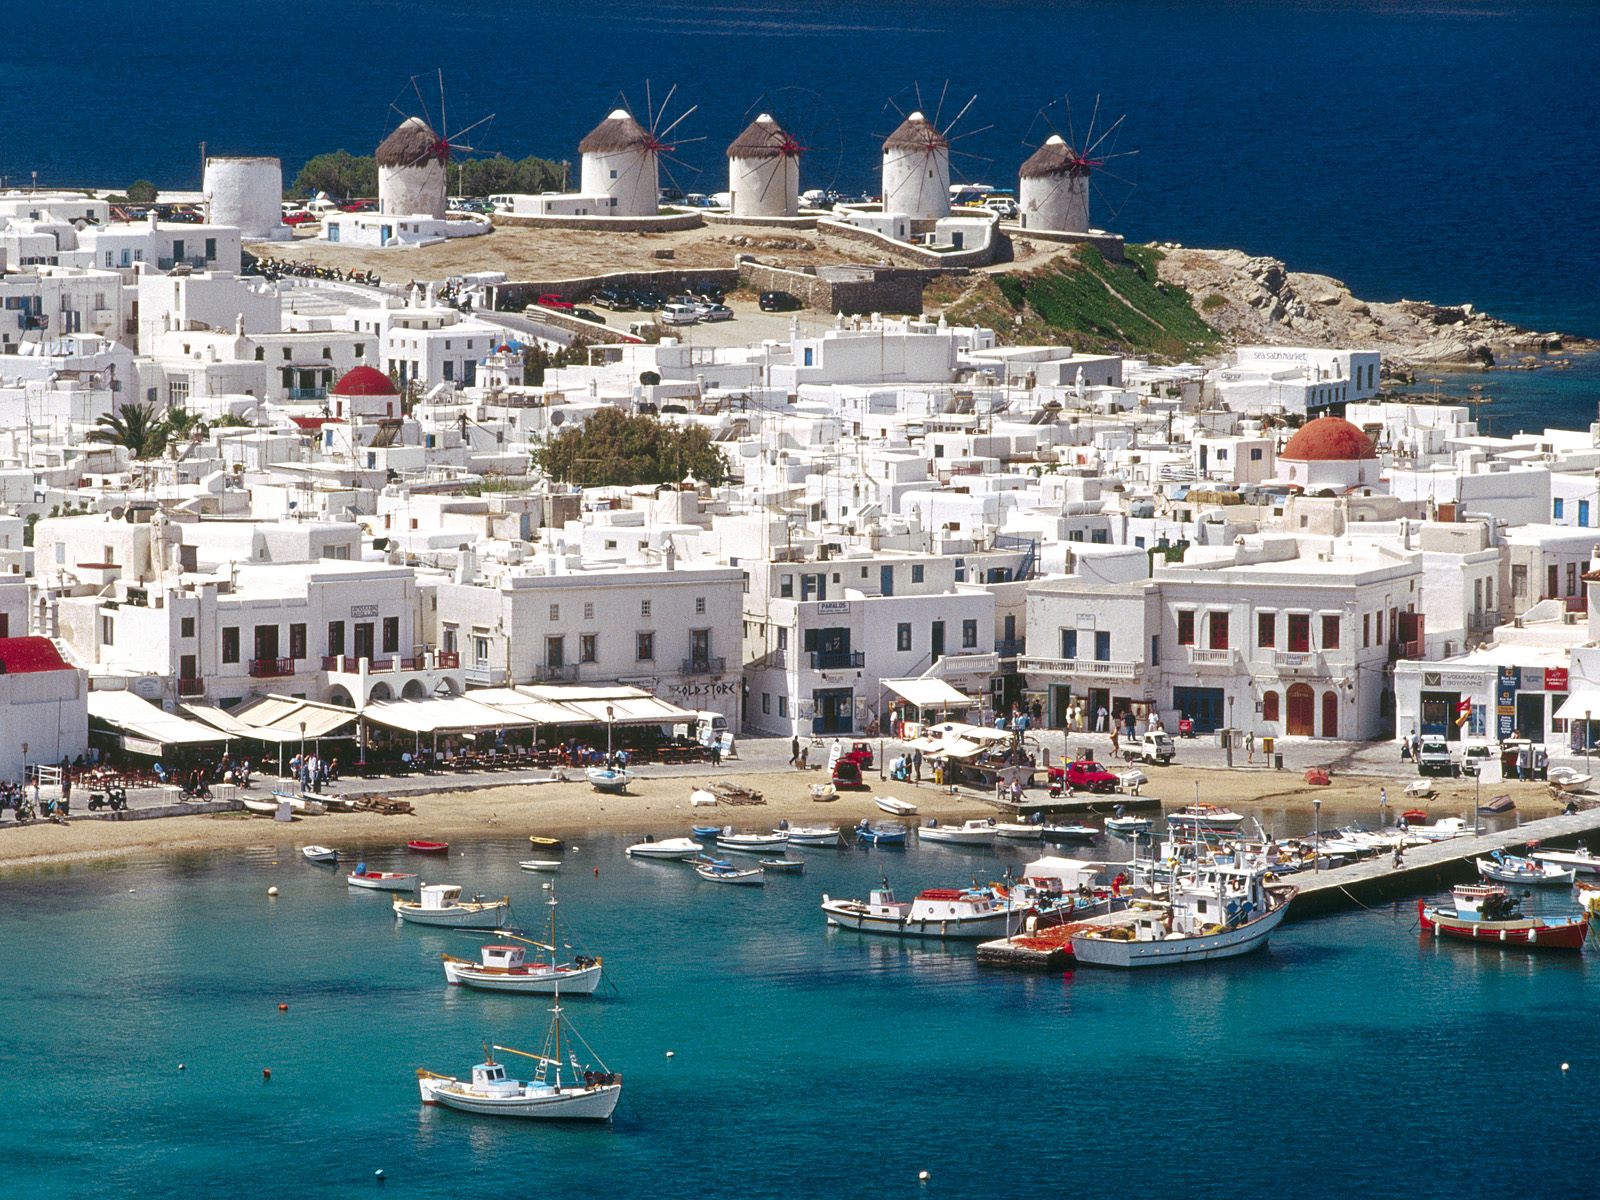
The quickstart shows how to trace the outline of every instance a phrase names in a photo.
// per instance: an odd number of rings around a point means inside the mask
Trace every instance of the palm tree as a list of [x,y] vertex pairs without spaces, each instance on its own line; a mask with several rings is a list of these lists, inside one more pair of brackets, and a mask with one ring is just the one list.
[[134,458],[156,457],[164,451],[167,441],[167,434],[164,422],[155,416],[153,405],[125,403],[115,412],[100,417],[95,428],[88,435],[89,441],[121,446],[127,449]]

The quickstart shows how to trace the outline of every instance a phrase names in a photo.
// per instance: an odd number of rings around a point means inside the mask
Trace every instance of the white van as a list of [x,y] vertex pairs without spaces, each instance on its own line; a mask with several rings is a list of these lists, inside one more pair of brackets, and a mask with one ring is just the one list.
[[691,325],[697,323],[700,315],[696,306],[687,304],[668,304],[661,311],[660,319],[662,323],[670,325]]
[[673,731],[675,736],[689,737],[703,745],[709,745],[714,741],[722,741],[728,732],[727,718],[719,712],[711,710],[700,710],[695,712],[692,720],[675,726]]

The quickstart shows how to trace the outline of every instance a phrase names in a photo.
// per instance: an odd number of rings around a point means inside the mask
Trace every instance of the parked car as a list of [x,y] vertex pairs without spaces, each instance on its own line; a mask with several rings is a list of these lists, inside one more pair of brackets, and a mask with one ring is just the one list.
[[760,294],[758,303],[761,311],[772,312],[793,311],[802,307],[801,302],[790,293],[783,291],[767,291]]
[[1494,759],[1494,750],[1488,744],[1476,743],[1463,746],[1460,768],[1462,774],[1469,776],[1477,776],[1484,765]]
[[1085,790],[1093,792],[1106,793],[1116,791],[1120,782],[1119,777],[1095,761],[1086,759],[1074,761],[1063,768],[1051,768],[1049,773],[1052,786],[1063,786],[1068,790]]
[[725,290],[721,285],[711,282],[700,282],[690,288],[691,293],[698,299],[713,303],[722,303],[725,298]]
[[579,319],[603,325],[606,323],[604,317],[600,314],[586,308],[574,308],[572,315]]
[[639,310],[652,312],[660,310],[667,302],[665,297],[660,291],[653,289],[642,289],[633,294],[634,304]]
[[1462,772],[1455,760],[1448,742],[1442,739],[1425,739],[1421,742],[1417,757],[1417,767],[1420,775],[1458,775]]
[[569,313],[574,312],[574,306],[572,302],[557,294],[541,294],[536,301],[537,306],[552,310]]
[[661,322],[670,325],[692,325],[699,320],[698,310],[692,305],[677,303],[669,303],[661,311]]
[[734,316],[733,310],[724,304],[718,303],[710,303],[702,301],[695,306],[701,320],[709,322],[732,320]]
[[624,289],[612,287],[602,287],[594,293],[593,301],[596,305],[616,311],[632,310],[635,306],[635,299],[633,295]]
[[1124,745],[1123,755],[1128,763],[1139,761],[1149,764],[1165,765],[1171,762],[1176,754],[1175,742],[1165,731],[1146,732],[1139,740]]
[[294,226],[316,223],[318,219],[316,215],[304,210],[297,210],[284,215],[282,219],[284,224]]
[[982,202],[981,207],[986,210],[997,213],[1004,219],[1013,219],[1019,214],[1019,208],[1015,200],[1008,197],[990,197]]

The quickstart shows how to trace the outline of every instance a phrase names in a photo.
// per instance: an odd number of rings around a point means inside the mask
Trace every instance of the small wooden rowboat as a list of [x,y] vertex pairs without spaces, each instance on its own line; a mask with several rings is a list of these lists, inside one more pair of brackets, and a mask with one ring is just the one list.
[[528,839],[531,845],[538,849],[547,851],[560,852],[564,850],[564,841],[559,838],[537,835],[530,835]]
[[366,871],[358,869],[349,873],[346,878],[348,886],[372,890],[406,892],[415,890],[419,877],[412,873]]
[[427,840],[411,840],[406,843],[406,848],[414,853],[447,854],[450,845],[446,842]]

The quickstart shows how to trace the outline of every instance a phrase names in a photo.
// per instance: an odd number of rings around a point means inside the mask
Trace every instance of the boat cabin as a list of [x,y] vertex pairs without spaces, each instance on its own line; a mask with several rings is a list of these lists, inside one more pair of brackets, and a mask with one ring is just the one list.
[[491,1061],[475,1065],[472,1071],[472,1088],[476,1091],[490,1094],[507,1095],[515,1093],[520,1090],[520,1084],[516,1081],[508,1078],[503,1064]]
[[1474,884],[1456,886],[1452,892],[1458,917],[1463,920],[1474,921],[1503,921],[1521,917],[1516,900],[1511,897],[1505,887],[1496,885]]
[[910,921],[945,921],[975,918],[996,912],[999,908],[990,894],[961,889],[927,889],[920,893],[912,904],[909,916]]
[[1195,934],[1207,928],[1239,925],[1260,916],[1270,908],[1272,902],[1265,889],[1263,870],[1222,864],[1208,864],[1198,868],[1194,875],[1179,879],[1173,886],[1170,900],[1174,931]]
[[520,969],[525,966],[525,952],[523,947],[507,945],[485,945],[480,948],[480,962],[483,967],[510,970]]
[[435,884],[431,885],[423,885],[420,890],[420,907],[425,910],[442,910],[457,906],[460,902],[461,890],[459,885]]

